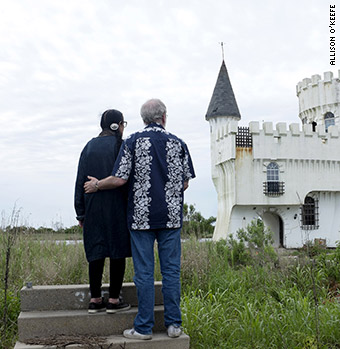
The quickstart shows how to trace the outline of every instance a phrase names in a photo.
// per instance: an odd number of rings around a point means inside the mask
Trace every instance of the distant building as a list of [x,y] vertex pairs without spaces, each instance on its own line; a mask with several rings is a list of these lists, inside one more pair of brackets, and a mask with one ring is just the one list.
[[334,247],[340,238],[340,138],[339,134],[340,72],[338,78],[334,78],[331,72],[324,73],[324,80],[317,74],[298,83],[297,88],[300,109],[299,114],[302,124],[294,123],[287,126],[285,122],[279,122],[275,126],[270,122],[264,122],[261,126],[258,121],[250,122],[246,128],[238,125],[241,117],[232,88],[226,67],[223,61],[206,115],[210,125],[211,147],[212,177],[218,196],[218,210],[214,236],[215,240],[225,238],[230,234],[235,234],[239,228],[245,228],[252,220],[260,217],[274,234],[274,245],[290,248],[302,247],[308,241],[319,239],[329,247]]

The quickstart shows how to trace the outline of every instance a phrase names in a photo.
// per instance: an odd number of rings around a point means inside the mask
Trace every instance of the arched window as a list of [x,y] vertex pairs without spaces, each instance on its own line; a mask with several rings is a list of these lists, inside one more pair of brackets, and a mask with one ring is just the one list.
[[267,169],[267,181],[270,182],[275,182],[279,181],[279,167],[277,163],[273,162],[272,162],[268,164]]
[[268,196],[279,196],[284,194],[285,188],[285,183],[281,181],[280,183],[279,178],[280,171],[279,166],[276,162],[275,162],[270,162],[266,167],[266,180],[263,184],[264,194]]
[[301,208],[301,228],[305,230],[319,229],[318,228],[318,200],[310,196],[306,196],[304,202],[304,203]]
[[272,193],[279,193],[280,189],[279,182],[279,167],[277,163],[273,162],[272,162],[268,164],[267,169],[267,190],[269,194]]
[[330,112],[327,112],[324,117],[325,129],[326,132],[328,132],[328,127],[334,125],[335,125],[335,123],[334,114]]

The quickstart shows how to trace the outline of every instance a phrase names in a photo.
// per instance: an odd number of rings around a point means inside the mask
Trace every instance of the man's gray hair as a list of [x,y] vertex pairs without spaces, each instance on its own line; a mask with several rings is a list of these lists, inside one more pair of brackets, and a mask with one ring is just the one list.
[[166,114],[166,107],[164,103],[161,100],[157,99],[150,99],[143,104],[140,111],[141,116],[145,124],[149,124],[161,120],[163,115]]

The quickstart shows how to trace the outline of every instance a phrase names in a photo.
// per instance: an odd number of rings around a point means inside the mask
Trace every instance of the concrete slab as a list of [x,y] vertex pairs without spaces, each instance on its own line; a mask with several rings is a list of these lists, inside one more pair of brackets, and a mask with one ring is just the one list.
[[[121,312],[114,314],[107,314],[104,312],[94,314],[90,314],[85,310],[49,311],[21,312],[18,319],[18,323],[19,341],[24,342],[29,339],[44,337],[49,337],[57,335],[82,335],[105,336],[122,334],[124,330],[133,326],[133,322],[137,312],[137,308],[135,307],[127,311]],[[155,321],[154,332],[161,332],[165,330],[164,325],[164,306],[155,306]]]
[[[164,333],[154,333],[152,340],[133,340],[124,338],[122,335],[114,336],[110,336],[106,337],[105,344],[98,345],[98,348],[105,349],[122,349],[120,348],[130,349],[189,349],[190,345],[190,338],[186,334],[182,334],[179,338],[170,338]],[[57,349],[57,346],[28,345],[20,342],[17,342],[14,349]],[[75,348],[85,348],[85,346],[80,344],[75,344],[64,347],[68,349]]]
[[[34,311],[63,310],[74,310],[87,309],[90,298],[89,285],[42,285],[34,286],[31,288],[24,287],[21,291],[21,312]],[[133,306],[137,306],[138,302],[137,297],[137,292],[134,283],[123,283],[122,293],[125,301],[129,303]],[[162,284],[161,282],[155,282],[155,305],[163,305],[163,298],[161,290]],[[104,298],[108,298],[108,284],[104,284],[102,288]]]
[[127,339],[122,336],[109,337],[107,341],[110,346],[109,348],[118,349],[124,348],[129,349],[185,349],[189,349],[190,345],[190,338],[186,334],[182,334],[179,338],[169,338],[166,333],[154,333],[152,340],[143,341],[139,340],[135,340]]

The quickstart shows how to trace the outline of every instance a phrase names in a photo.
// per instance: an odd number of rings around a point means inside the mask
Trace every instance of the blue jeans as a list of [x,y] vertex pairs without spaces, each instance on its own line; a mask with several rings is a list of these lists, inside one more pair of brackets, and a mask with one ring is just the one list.
[[134,327],[136,331],[142,334],[151,334],[154,323],[154,305],[155,301],[154,278],[154,243],[157,239],[159,257],[162,276],[162,289],[164,304],[164,320],[166,328],[172,324],[181,326],[180,296],[181,291],[180,278],[181,246],[180,229],[162,229],[158,230],[131,231],[131,239],[132,255],[135,273],[134,282],[137,288],[138,304],[138,312],[134,322]]

